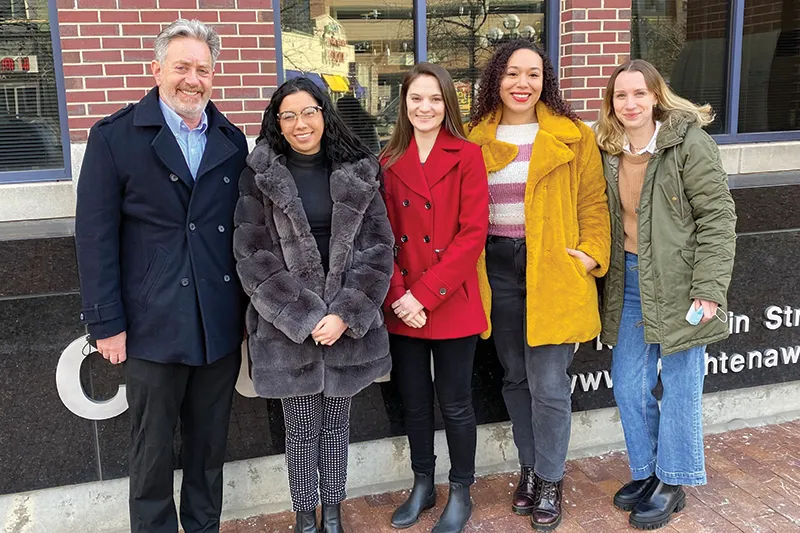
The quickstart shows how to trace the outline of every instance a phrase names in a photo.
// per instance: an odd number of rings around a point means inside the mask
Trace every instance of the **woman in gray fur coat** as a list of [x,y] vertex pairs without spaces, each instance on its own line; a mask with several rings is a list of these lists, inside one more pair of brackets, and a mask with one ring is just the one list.
[[[253,381],[259,396],[282,399],[286,429],[286,456],[291,496],[296,515],[296,533],[343,533],[339,506],[345,495],[351,397],[391,369],[388,340],[381,310],[393,269],[393,236],[379,191],[380,168],[376,159],[344,124],[327,97],[306,77],[288,80],[275,92],[265,112],[256,147],[250,155],[239,182],[240,195],[235,214],[234,248],[239,276],[250,301],[246,317]],[[322,527],[317,527],[316,508],[320,495],[322,502]]]

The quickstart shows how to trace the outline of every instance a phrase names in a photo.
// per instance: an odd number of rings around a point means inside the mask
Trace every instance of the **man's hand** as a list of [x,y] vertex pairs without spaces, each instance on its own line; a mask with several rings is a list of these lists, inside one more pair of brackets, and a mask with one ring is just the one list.
[[127,359],[126,350],[126,332],[124,331],[116,335],[105,339],[96,339],[97,350],[102,356],[112,364],[118,364],[123,362]]
[[568,248],[566,250],[569,255],[578,259],[579,259],[585,268],[587,273],[589,272],[598,266],[597,261],[592,258],[585,253],[579,250]]
[[311,333],[313,340],[319,344],[329,346],[334,344],[349,327],[338,315],[331,314],[323,317]]

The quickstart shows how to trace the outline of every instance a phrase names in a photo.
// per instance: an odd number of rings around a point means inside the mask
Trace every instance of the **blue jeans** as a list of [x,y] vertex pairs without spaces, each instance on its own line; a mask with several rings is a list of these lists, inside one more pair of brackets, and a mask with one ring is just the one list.
[[[617,345],[613,348],[612,369],[613,391],[619,410],[627,448],[631,473],[634,480],[645,479],[654,474],[665,483],[673,485],[701,485],[706,483],[702,426],[702,393],[705,370],[705,345],[662,357],[660,345],[645,343],[639,284],[638,255],[626,253],[624,303]],[[661,362],[661,378],[663,392],[660,409],[653,392],[659,377],[658,364],[659,358]]]

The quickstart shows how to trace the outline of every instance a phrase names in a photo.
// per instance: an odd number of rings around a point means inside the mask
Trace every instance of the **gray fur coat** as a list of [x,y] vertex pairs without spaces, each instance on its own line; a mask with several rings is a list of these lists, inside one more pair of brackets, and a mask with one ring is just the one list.
[[[329,273],[324,274],[321,258],[293,178],[285,164],[285,158],[274,153],[266,143],[260,143],[250,155],[239,182],[240,196],[235,213],[234,251],[237,261],[237,271],[245,291],[250,298],[246,316],[253,380],[256,392],[262,397],[281,398],[323,393],[336,397],[352,396],[391,369],[388,340],[381,309],[393,269],[393,235],[379,190],[377,161],[370,159],[334,167],[330,177],[330,189],[333,206],[330,248]],[[317,346],[309,334],[326,314],[337,314],[349,327],[333,346]]]

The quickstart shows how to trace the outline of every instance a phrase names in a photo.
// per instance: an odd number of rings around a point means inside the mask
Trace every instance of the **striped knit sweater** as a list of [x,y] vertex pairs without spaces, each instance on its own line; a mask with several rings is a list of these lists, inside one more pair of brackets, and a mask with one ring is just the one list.
[[496,135],[497,140],[516,145],[519,150],[515,159],[505,167],[495,172],[489,173],[490,212],[489,223],[489,235],[516,238],[525,238],[525,221],[524,202],[526,186],[533,143],[539,128],[538,123],[519,125],[498,125]]

